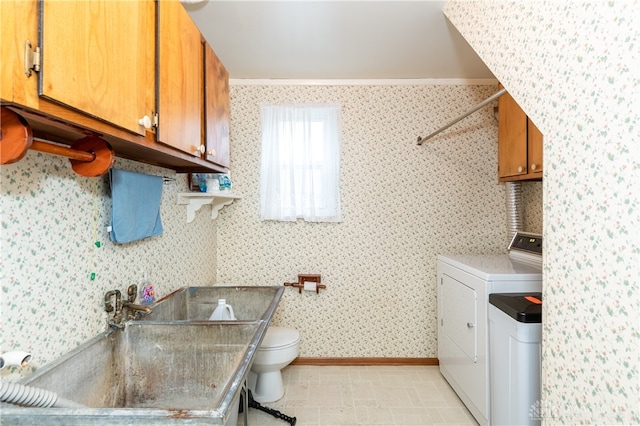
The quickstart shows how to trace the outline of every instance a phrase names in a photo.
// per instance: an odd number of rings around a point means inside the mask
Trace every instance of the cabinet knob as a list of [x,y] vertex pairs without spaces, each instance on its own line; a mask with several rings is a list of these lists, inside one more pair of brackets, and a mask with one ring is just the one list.
[[471,322],[467,322],[467,326],[468,328],[472,328],[475,327],[475,324]]
[[532,169],[530,170],[535,170],[537,169],[537,165],[534,163],[532,163],[530,168]]
[[204,154],[206,149],[204,144],[198,145],[200,146],[194,145],[192,146],[193,150],[193,154],[199,155],[200,154]]
[[209,150],[208,152],[207,150],[207,155],[211,156],[215,156],[216,152],[215,150]]
[[151,129],[152,121],[151,123],[151,118],[147,115],[146,115],[138,120],[139,125],[143,126],[146,129]]
[[519,174],[520,173],[524,172],[524,168],[523,166],[519,166],[517,170],[518,170]]

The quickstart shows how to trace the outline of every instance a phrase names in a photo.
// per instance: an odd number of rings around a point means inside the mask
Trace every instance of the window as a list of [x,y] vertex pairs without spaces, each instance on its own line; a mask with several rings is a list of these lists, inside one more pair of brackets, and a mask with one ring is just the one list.
[[262,142],[260,184],[261,219],[266,220],[294,221],[300,218],[309,221],[340,222],[341,218],[339,190],[340,140],[341,128],[341,107],[337,105],[263,105],[261,109],[262,117]]

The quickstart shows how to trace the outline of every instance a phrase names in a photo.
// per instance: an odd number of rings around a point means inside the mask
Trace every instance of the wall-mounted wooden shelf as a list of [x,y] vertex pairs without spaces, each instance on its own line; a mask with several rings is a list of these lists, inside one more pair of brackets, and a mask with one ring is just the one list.
[[211,219],[216,219],[218,215],[219,210],[226,206],[231,204],[236,199],[241,198],[228,192],[208,193],[201,193],[194,192],[190,193],[178,193],[178,205],[187,205],[187,223],[193,222],[195,214],[202,206],[211,204]]

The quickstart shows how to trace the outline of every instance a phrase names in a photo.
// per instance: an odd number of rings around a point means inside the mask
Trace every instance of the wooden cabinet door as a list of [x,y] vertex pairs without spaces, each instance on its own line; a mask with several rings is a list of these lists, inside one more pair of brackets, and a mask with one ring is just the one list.
[[229,167],[230,162],[229,141],[229,113],[230,109],[229,94],[229,76],[224,66],[208,43],[204,43],[205,55],[205,123],[206,159],[219,165],[225,167]]
[[528,117],[527,121],[528,157],[528,172],[534,174],[541,174],[543,170],[543,135],[533,122]]
[[523,175],[527,173],[527,117],[525,113],[507,92],[499,98],[498,125],[498,135],[499,147],[498,154],[499,178],[519,175]]
[[202,142],[203,102],[203,50],[200,32],[178,0],[165,0],[157,2],[159,20],[158,25],[158,79],[157,110],[159,115],[157,137],[158,141],[199,157],[204,153],[204,146]]
[[30,77],[26,76],[24,67],[25,45],[27,40],[33,46],[38,44],[38,9],[36,1],[0,1],[0,59],[0,100],[10,102],[15,102],[35,109],[38,105],[37,84],[37,77],[32,73]]
[[44,0],[41,5],[40,47],[42,52],[42,63],[39,78],[38,91],[40,96],[141,135],[145,135],[145,128],[139,124],[139,119],[146,115],[150,115],[153,108],[154,67],[153,63],[154,37],[155,18],[153,1],[119,1],[105,0],[83,1],[66,1]]

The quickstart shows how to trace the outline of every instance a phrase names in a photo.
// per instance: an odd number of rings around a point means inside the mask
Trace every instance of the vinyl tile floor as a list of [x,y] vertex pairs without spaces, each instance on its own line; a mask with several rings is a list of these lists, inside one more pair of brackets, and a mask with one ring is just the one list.
[[[405,425],[412,426],[435,425],[478,425],[475,420],[441,374],[438,366],[317,366],[291,365],[282,370],[286,393],[279,401],[261,404],[297,419],[296,426],[380,425]],[[254,408],[249,408],[249,426],[287,426],[286,422]],[[242,425],[244,416],[240,413],[237,425]]]

